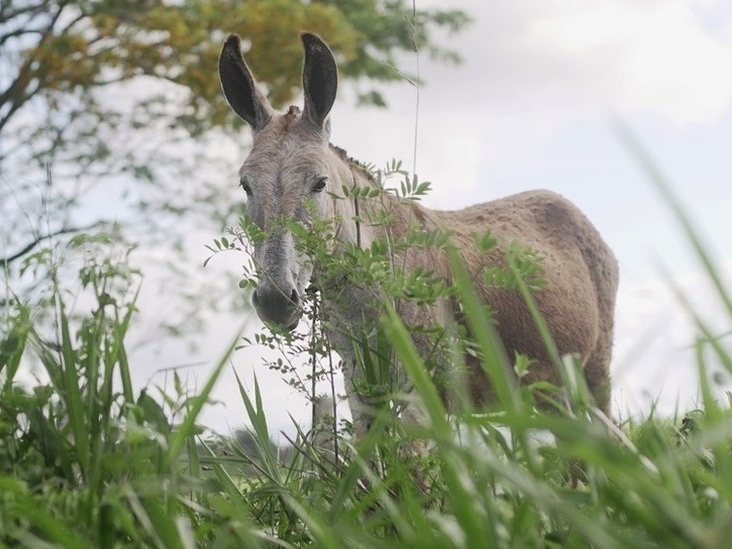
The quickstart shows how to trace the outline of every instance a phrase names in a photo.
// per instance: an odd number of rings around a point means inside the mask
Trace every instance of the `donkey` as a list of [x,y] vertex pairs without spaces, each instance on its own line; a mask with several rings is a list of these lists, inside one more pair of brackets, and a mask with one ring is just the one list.
[[[505,265],[506,250],[516,241],[541,254],[544,284],[533,297],[553,337],[559,355],[572,354],[580,358],[586,382],[599,408],[609,416],[610,390],[609,368],[619,267],[612,252],[583,213],[565,198],[546,190],[530,191],[455,211],[434,211],[412,201],[383,195],[378,201],[333,198],[344,188],[374,185],[367,172],[329,142],[330,124],[328,116],[336,97],[338,76],[335,58],[326,43],[314,33],[301,33],[305,53],[303,75],[304,109],[293,106],[284,114],[275,113],[242,56],[239,36],[229,35],[219,58],[219,74],[223,92],[230,106],[253,130],[253,145],[239,172],[240,183],[247,195],[247,218],[262,231],[263,239],[254,242],[253,256],[259,278],[252,300],[262,321],[291,330],[297,326],[304,293],[317,273],[317,266],[297,245],[297,239],[283,220],[311,229],[315,219],[332,219],[338,236],[331,253],[343,253],[343,243],[355,243],[365,249],[388,232],[401,237],[415,224],[426,231],[447,230],[465,265],[478,283],[477,292],[494,313],[497,333],[508,358],[520,353],[535,360],[522,382],[545,380],[560,385],[559,376],[524,299],[518,291],[480,283],[486,265]],[[379,319],[378,289],[357,287],[345,279],[328,281],[320,287],[326,334],[342,360],[346,389],[356,436],[362,436],[369,428],[372,416],[368,401],[358,390],[365,377],[358,363],[353,334]],[[458,321],[459,307],[446,298],[432,305],[405,303],[399,313],[407,325],[451,327]],[[406,251],[398,262],[405,274],[421,267],[450,283],[453,275],[445,251],[423,248]],[[466,354],[462,368],[467,379],[462,395],[478,406],[488,406],[496,397],[477,359]],[[417,399],[409,401],[401,416],[406,424],[422,424],[426,421]],[[486,252],[476,249],[475,236],[489,230],[498,244]],[[365,222],[369,214],[385,207],[390,211],[390,225]],[[454,404],[447,389],[440,392],[449,410]],[[402,380],[405,376],[397,363],[389,374]],[[417,349],[426,354],[426,341],[416,338]],[[441,375],[449,378],[452,365],[446,363]]]

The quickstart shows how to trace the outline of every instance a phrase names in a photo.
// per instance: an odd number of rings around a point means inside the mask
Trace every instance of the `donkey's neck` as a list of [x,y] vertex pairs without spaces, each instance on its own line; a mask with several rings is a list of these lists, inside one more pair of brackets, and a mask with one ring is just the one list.
[[[435,265],[436,255],[432,251],[412,252],[399,251],[395,244],[402,243],[412,229],[428,232],[438,230],[442,224],[440,213],[424,208],[416,201],[399,197],[386,190],[362,167],[347,157],[345,151],[331,146],[331,173],[335,176],[334,195],[331,212],[335,237],[330,256],[338,260],[330,265],[348,265],[340,260],[345,254],[351,254],[354,247],[364,250],[370,249],[375,241],[382,241],[393,256],[387,258],[394,268],[409,270],[418,267],[433,269],[441,274],[443,270]],[[316,267],[318,285],[336,289],[339,294],[363,285],[363,281],[359,281],[357,272],[362,267],[354,265],[355,269],[321,269]],[[363,193],[364,189],[375,189],[375,193]]]
[[[436,230],[439,224],[437,213],[422,206],[415,201],[398,197],[382,187],[366,169],[348,157],[344,150],[332,146],[338,164],[339,186],[348,189],[350,196],[333,200],[333,217],[340,222],[340,233],[338,237],[341,242],[356,245],[361,248],[368,248],[374,240],[388,238],[402,238],[410,227],[416,224],[426,230]],[[371,188],[379,191],[376,196],[366,197],[359,190]]]

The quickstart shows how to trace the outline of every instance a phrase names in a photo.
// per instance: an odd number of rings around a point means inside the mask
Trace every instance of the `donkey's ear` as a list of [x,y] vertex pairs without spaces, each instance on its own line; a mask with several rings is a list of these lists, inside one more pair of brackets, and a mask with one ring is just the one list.
[[332,53],[325,42],[319,36],[306,32],[302,32],[301,37],[305,51],[305,57],[303,75],[303,85],[305,101],[303,116],[320,128],[325,128],[325,123],[336,97],[338,80],[336,63]]
[[258,88],[250,70],[244,61],[241,52],[241,43],[239,35],[231,34],[224,44],[219,59],[219,76],[224,94],[229,104],[237,114],[244,120],[256,131],[265,125],[270,119],[274,112],[268,101]]

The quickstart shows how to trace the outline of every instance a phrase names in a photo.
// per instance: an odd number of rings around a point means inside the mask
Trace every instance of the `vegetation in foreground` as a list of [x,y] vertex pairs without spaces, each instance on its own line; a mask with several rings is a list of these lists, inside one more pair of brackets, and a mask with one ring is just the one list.
[[[341,434],[337,453],[328,437],[301,432],[290,457],[281,461],[272,445],[258,387],[251,394],[241,388],[242,405],[251,423],[257,451],[255,456],[233,441],[208,438],[196,421],[238,340],[231,343],[198,395],[134,392],[124,340],[135,314],[136,273],[103,253],[108,243],[81,236],[71,243],[90,252],[78,280],[93,299],[90,313],[80,318],[69,314],[69,291],[52,278],[47,293],[54,312],[50,331],[20,302],[7,310],[0,347],[0,541],[3,545],[81,547],[139,546],[162,547],[301,546],[334,547],[727,547],[732,521],[732,413],[729,403],[714,400],[707,365],[710,355],[732,373],[732,359],[722,341],[682,297],[697,322],[702,402],[699,410],[671,421],[652,418],[615,429],[600,421],[571,362],[563,365],[569,384],[556,413],[535,411],[530,391],[507,387],[502,414],[480,414],[468,409],[458,418],[447,418],[422,360],[416,355],[407,330],[393,313],[382,320],[383,336],[402,361],[432,420],[430,429],[404,431],[386,409],[365,439],[355,442]],[[673,205],[732,322],[732,298],[669,191],[648,163],[648,171]],[[490,333],[490,321],[456,263],[457,292],[474,333]],[[48,382],[27,388],[17,377],[27,363],[41,367]],[[494,375],[497,356],[489,341],[473,341],[489,375]],[[404,449],[417,439],[433,447],[427,458],[415,456]],[[399,405],[400,395],[392,395],[387,407]]]

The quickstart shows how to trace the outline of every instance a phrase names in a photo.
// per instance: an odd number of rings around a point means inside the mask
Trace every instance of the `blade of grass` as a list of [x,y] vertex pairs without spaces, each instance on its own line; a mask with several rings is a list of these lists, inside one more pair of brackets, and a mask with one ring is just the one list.
[[[165,542],[172,541],[168,539],[163,542],[163,537],[167,538],[170,529],[162,525],[162,533],[137,492],[128,484],[122,487],[122,491],[131,511],[137,520],[137,524],[148,537],[147,543],[153,542],[155,547],[163,549],[169,547]],[[174,541],[172,547],[180,547]]]
[[122,383],[123,395],[126,402],[134,402],[134,397],[129,364],[124,343],[125,338],[131,321],[135,312],[137,311],[136,306],[137,300],[139,296],[140,288],[138,287],[134,297],[129,305],[125,314],[121,322],[115,323],[114,330],[115,343],[117,347],[117,352],[116,354],[119,365],[120,378]]
[[64,386],[60,395],[66,402],[69,423],[74,437],[76,453],[79,461],[81,474],[86,479],[89,467],[89,444],[88,435],[89,431],[82,403],[81,390],[76,369],[76,358],[70,333],[68,319],[66,315],[64,305],[60,298],[57,294],[58,319],[61,331],[61,352],[63,359],[62,367],[64,379]]
[[31,328],[29,308],[25,307],[19,307],[19,312],[18,317],[12,320],[10,330],[0,345],[0,374],[5,368],[5,373],[4,390],[9,390],[13,383],[14,379],[19,367],[24,353],[29,332]]
[[245,322],[236,332],[235,336],[220,359],[200,393],[192,401],[191,406],[183,422],[177,430],[171,436],[169,449],[165,461],[165,466],[167,470],[179,457],[185,445],[187,438],[191,436],[195,431],[195,423],[197,418],[208,399],[224,367],[239,341],[240,337],[245,325]]
[[[472,279],[455,247],[449,245],[447,252],[462,308],[473,338],[477,342],[480,353],[480,364],[497,396],[502,410],[507,414],[520,419],[526,417],[528,412],[517,388],[516,378],[494,325],[487,315],[482,299],[478,296]],[[522,427],[515,433],[528,460],[527,464],[534,474],[540,474],[538,458],[525,428]]]
[[235,371],[235,376],[238,384],[240,395],[245,406],[248,417],[254,429],[255,440],[264,469],[265,474],[280,487],[283,483],[280,468],[277,458],[274,452],[269,433],[266,416],[262,404],[261,395],[256,375],[254,378],[255,402],[253,403],[243,386],[239,377]]
[[578,368],[573,364],[565,364],[559,353],[553,337],[532,293],[523,277],[514,257],[509,256],[508,260],[509,266],[513,274],[521,295],[528,308],[533,321],[541,337],[544,348],[548,351],[549,357],[561,381],[562,385],[567,391],[569,397],[568,404],[574,408],[576,404],[580,404],[585,410],[590,401],[589,391],[582,375],[576,375]]
[[52,542],[58,546],[70,549],[75,549],[79,547],[90,547],[89,541],[73,531],[67,524],[53,516],[48,510],[40,508],[38,503],[31,498],[24,498],[21,502],[16,502],[18,511],[16,520],[21,521],[28,521],[37,529],[39,533],[43,533],[45,541]]
[[485,546],[498,546],[500,540],[492,520],[486,520],[485,513],[473,504],[477,496],[475,492],[477,488],[471,481],[468,469],[465,463],[459,459],[454,447],[450,425],[447,419],[446,412],[431,378],[419,356],[406,329],[395,311],[390,306],[382,323],[383,327],[393,346],[395,351],[421,399],[431,422],[430,426],[439,449],[440,462],[448,491],[447,495],[465,535],[466,545],[470,547]]
[[320,517],[316,516],[314,512],[310,512],[298,501],[290,493],[283,496],[288,505],[295,513],[306,525],[309,533],[313,539],[314,546],[326,549],[341,549],[343,545],[342,541],[335,536],[332,528]]
[[374,422],[365,437],[358,441],[358,445],[350,450],[359,455],[362,461],[352,460],[341,480],[332,501],[330,513],[328,519],[331,523],[335,522],[340,514],[347,510],[346,502],[351,498],[363,472],[362,465],[368,462],[371,457],[374,453],[378,442],[383,438],[388,422],[384,414],[378,414],[374,416]]
[[666,282],[685,311],[693,321],[696,327],[705,338],[705,342],[709,343],[717,354],[721,362],[730,373],[732,373],[732,357],[722,345],[719,340],[714,334],[714,332],[698,312],[687,295],[681,290],[671,275],[665,268],[661,267],[661,271],[664,277]]
[[512,381],[515,377],[509,366],[509,362],[494,327],[483,308],[482,301],[476,293],[471,277],[457,251],[453,246],[448,246],[447,252],[461,304],[471,331],[471,335],[475,338],[481,353],[481,363],[490,381],[502,408],[507,411],[518,412],[522,410],[522,403],[517,394],[515,385]]

